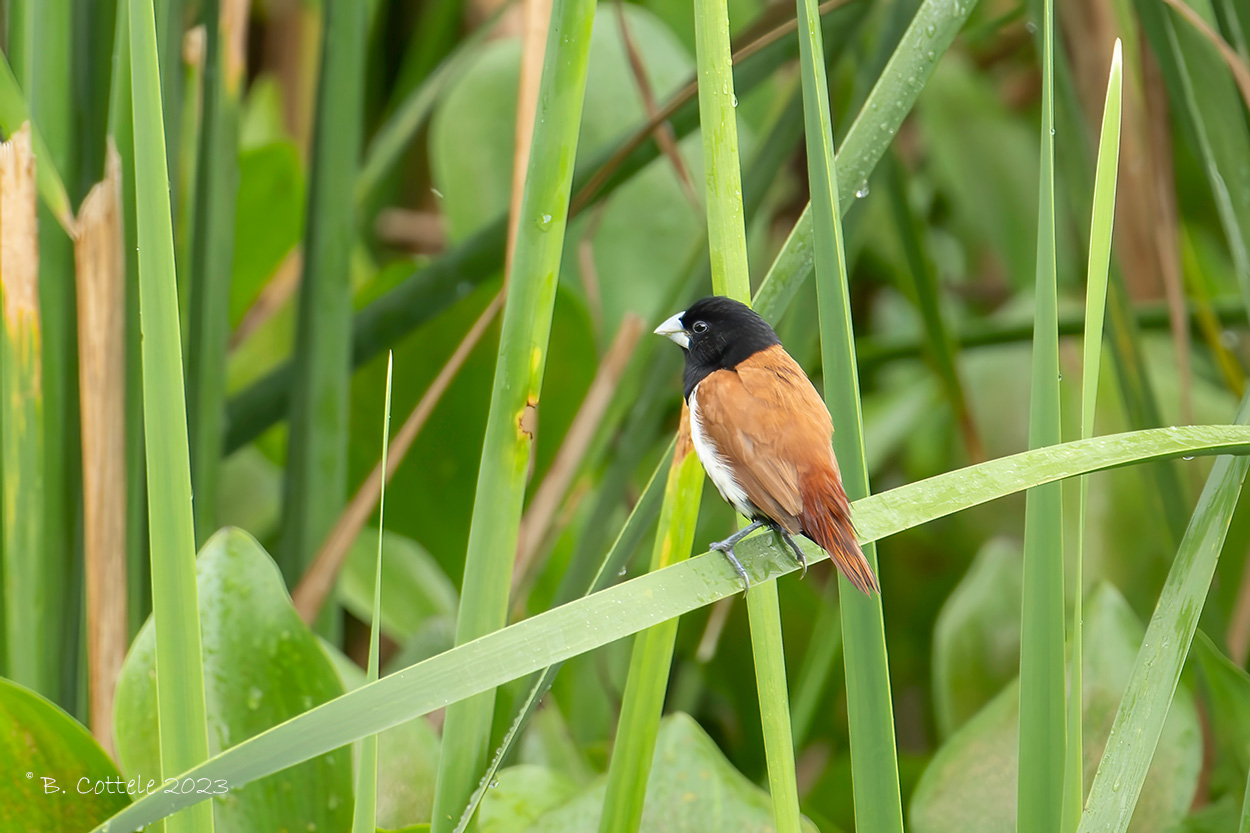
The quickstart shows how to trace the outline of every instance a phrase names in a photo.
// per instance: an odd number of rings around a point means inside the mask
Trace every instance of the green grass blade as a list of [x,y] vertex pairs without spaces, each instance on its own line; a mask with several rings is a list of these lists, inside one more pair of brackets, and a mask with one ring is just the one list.
[[134,180],[134,148],[131,97],[128,0],[122,0],[117,5],[113,71],[110,86],[109,131],[116,145],[121,162],[122,175],[120,181],[125,261],[125,290],[126,398],[125,405],[127,490],[126,494],[128,558],[127,571],[131,636],[138,632],[150,611],[150,594],[145,478],[140,324],[139,319],[138,252],[135,217],[136,207]]
[[[202,673],[191,493],[172,230],[153,7],[149,0],[128,0],[136,168],[134,174],[137,214],[145,417],[153,610],[157,643],[157,693],[163,775],[191,768],[208,757],[205,695]],[[203,805],[169,824],[169,830],[212,831],[212,806]]]
[[[667,688],[679,620],[674,618],[640,634],[634,643],[618,726],[609,766],[607,788],[599,829],[603,833],[634,833],[640,827],[647,786]],[[688,558],[691,551],[705,474],[688,440],[687,420],[683,419],[681,451],[675,455],[669,471],[650,567],[652,572]]]
[[227,54],[228,32],[223,32],[221,0],[206,0],[204,7],[206,43],[200,146],[196,176],[194,223],[191,245],[190,331],[187,366],[193,485],[197,544],[202,544],[215,531],[216,502],[221,458],[230,295],[233,267],[235,210],[238,181],[238,121],[243,67],[230,65]]
[[[1243,163],[1250,154],[1250,135],[1243,115],[1244,109],[1227,67],[1212,45],[1186,21],[1163,4],[1140,0],[1136,3],[1142,24],[1159,64],[1184,135],[1201,164],[1213,196],[1218,217],[1226,238],[1243,301],[1250,307],[1250,218],[1244,210],[1237,210],[1250,195],[1250,172]],[[1215,22],[1210,0],[1189,0],[1188,5],[1210,25]]]
[[[727,0],[695,0],[696,53],[699,78],[699,111],[705,163],[708,169],[706,207],[713,292],[749,303],[751,298],[742,197],[735,93],[730,42]],[[752,584],[746,595],[773,813],[778,831],[797,833],[800,823],[779,606],[776,583]],[[805,23],[820,32],[818,14]],[[816,50],[823,62],[823,49]]]
[[[161,86],[162,107],[165,115],[165,139],[167,154],[167,171],[178,171],[183,107],[183,73],[184,0],[154,0],[157,32],[157,44]],[[172,205],[180,205],[180,177],[172,176],[170,183],[170,199]]]
[[[361,740],[356,783],[353,833],[374,833],[376,829],[378,739],[375,733]],[[366,674],[366,683],[376,682],[379,678],[380,639],[381,627],[384,521],[386,477],[379,481],[379,498],[378,549],[376,562],[369,650]],[[386,472],[389,441],[392,387],[393,355],[388,354],[385,390],[384,421],[382,440],[381,470]]]
[[[806,38],[800,36],[800,47],[812,220],[825,400],[835,424],[834,445],[848,498],[854,500],[868,496],[870,489],[863,442],[863,424],[849,300],[849,287],[840,217],[838,173],[834,155],[832,123],[818,27],[813,26],[817,9],[814,0],[801,0]],[[838,579],[846,680],[856,825],[865,830],[902,832],[903,826],[890,684],[880,595],[865,596],[839,574]],[[874,546],[866,545],[863,552],[874,572],[879,574]]]
[[[45,583],[52,598],[77,598],[82,591],[77,535],[81,528],[78,485],[81,481],[81,458],[78,410],[74,261],[71,241],[41,206],[38,226],[40,273],[41,347],[45,469],[44,482],[45,523],[41,569],[46,570]],[[73,28],[70,0],[39,0],[30,4],[34,40],[26,68],[31,74],[21,79],[34,121],[40,125],[48,152],[38,158],[38,168],[53,164],[63,177],[73,202],[79,195],[76,107],[73,69],[79,55],[72,45]],[[80,621],[80,606],[74,604],[53,614],[46,625],[47,646],[58,646],[64,670],[51,694],[64,706],[75,711]]]
[[[1033,321],[1031,315],[1017,315],[990,322],[970,323],[951,334],[960,349],[977,348],[1029,340],[1032,336]],[[896,336],[874,335],[857,338],[857,351],[861,369],[874,369],[898,359],[920,357],[925,346],[914,334]],[[1170,325],[1168,308],[1161,302],[1148,302],[1127,307],[1135,330],[1166,331]],[[1245,323],[1247,316],[1240,297],[1227,296],[1212,300],[1211,310],[1219,324],[1226,327]],[[1059,318],[1059,332],[1061,336],[1082,335],[1085,328],[1084,311],[1065,310]],[[1192,327],[1201,324],[1201,308],[1196,305],[1189,309]],[[1116,282],[1108,280],[1108,298],[1109,314],[1114,314],[1111,298]]]
[[[237,787],[371,734],[591,650],[742,591],[740,579],[719,553],[707,553],[542,613],[389,675],[229,749],[184,776],[222,778]],[[852,505],[861,543],[874,541],[975,506],[1049,482],[1127,465],[1210,454],[1250,454],[1250,426],[1186,426],[1109,435],[1026,452],[950,472],[864,498]],[[793,555],[775,546],[767,535],[741,541],[738,553],[753,582],[768,581],[797,570]],[[142,798],[109,820],[112,829],[134,829],[195,803],[197,796],[159,793]],[[810,564],[828,558],[815,544],[804,546]]]
[[747,593],[747,603],[752,649],[773,815],[777,830],[798,832],[801,826],[793,738],[786,673],[779,598],[775,580],[757,586],[753,585]]
[[[1117,39],[1113,53],[1099,144],[1092,212],[1086,296],[1086,328],[1083,347],[1081,417],[1081,439],[1093,437],[1099,373],[1101,367],[1103,332],[1115,205],[1120,140],[1122,71],[1121,42]],[[1063,831],[1076,831],[1084,800],[1082,717],[1082,679],[1083,550],[1089,478],[1081,477],[1074,573],[1074,602],[1072,623],[1069,692],[1067,704],[1067,744],[1064,781]]]
[[[1018,825],[1020,833],[1052,833],[1060,828],[1065,754],[1064,605],[1061,486],[1053,484],[1029,491],[1026,497],[1020,687],[1020,764],[1018,778]],[[1045,0],[1043,18],[1043,89],[1035,309],[1029,439],[1031,449],[1060,443],[1060,419],[1054,193],[1053,0]]]
[[[32,122],[32,144],[38,163],[37,180],[40,197],[66,233],[73,233],[73,214],[64,184],[46,144],[37,127]],[[12,135],[23,124],[31,120],[30,110],[19,85],[7,60],[0,54],[0,127],[6,135]]]
[[2,542],[4,643],[0,649],[5,677],[48,697],[56,692],[57,665],[48,625],[50,615],[57,607],[49,580],[45,550],[45,526],[46,520],[44,399],[41,354],[42,332],[38,286],[39,254],[36,232],[36,161],[32,155],[30,130],[24,127],[0,147],[0,213],[4,218],[0,251],[0,297],[3,301],[3,333],[0,337],[0,437],[3,459],[3,490],[5,497],[0,524]]
[[973,461],[983,458],[981,443],[971,419],[963,384],[956,365],[954,344],[941,312],[938,283],[933,263],[926,249],[924,238],[926,231],[915,216],[909,203],[904,164],[895,152],[887,157],[884,174],[888,184],[888,199],[907,266],[911,274],[912,281],[901,280],[901,288],[920,312],[926,337],[927,358],[940,379],[943,391],[954,415],[961,425],[966,450]]
[[[1083,833],[1127,830],[1185,662],[1250,461],[1245,456],[1217,458],[1195,509],[1152,616],[1090,791],[1079,829]],[[1250,422],[1250,397],[1242,401],[1237,418],[1239,424]]]
[[354,181],[360,154],[364,73],[364,7],[355,0],[328,0],[324,5],[325,25],[308,207],[303,279],[300,293],[295,372],[289,413],[290,423],[283,510],[283,538],[278,560],[289,585],[293,587],[323,541],[346,501],[348,406],[351,359],[351,308],[350,257],[354,234]]
[[[411,38],[401,61],[388,109],[397,110],[403,107],[403,103],[396,103],[398,99],[406,99],[416,86],[425,81],[438,69],[434,63],[446,59],[450,53],[448,48],[454,43],[464,17],[464,0],[453,0],[422,8]],[[511,7],[510,1],[499,5],[500,10]]]
[[[456,636],[459,644],[504,627],[528,465],[533,449],[533,424],[540,395],[565,231],[587,71],[594,4],[588,0],[558,0],[553,9],[539,92],[539,111],[545,115],[535,125],[509,285],[468,544]],[[447,710],[432,821],[432,831],[449,831],[460,817],[485,766],[495,699],[493,689]]]
[[834,670],[834,664],[842,647],[841,616],[836,594],[837,582],[830,582],[822,596],[822,602],[818,618],[812,628],[813,640],[809,645],[800,668],[791,710],[794,747],[801,748],[807,740],[818,711],[824,704],[823,699],[827,683]]
[[698,101],[705,165],[708,171],[706,203],[709,253],[714,292],[748,302],[750,294],[738,148],[736,103],[730,54],[728,9],[724,0],[695,0],[696,55],[700,80]]
[[[580,587],[568,580],[571,573],[567,573],[557,593],[557,605],[582,597],[606,588],[625,569],[629,559],[662,508],[663,486],[668,481],[659,476],[671,463],[674,443],[670,443],[670,447],[661,458],[659,466],[633,508],[595,576],[588,584]],[[536,677],[528,692],[518,699],[517,713],[472,796],[457,828],[460,833],[479,805],[488,787],[495,779],[497,771],[519,738],[521,730],[528,724],[561,667],[560,662],[543,669]]]

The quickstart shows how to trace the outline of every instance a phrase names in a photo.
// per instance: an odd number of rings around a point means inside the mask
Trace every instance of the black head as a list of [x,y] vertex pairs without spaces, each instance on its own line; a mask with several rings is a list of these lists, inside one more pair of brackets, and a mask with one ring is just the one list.
[[682,347],[686,355],[685,382],[685,397],[704,377],[717,370],[732,370],[741,362],[763,349],[780,343],[771,326],[745,304],[722,296],[710,296],[696,302],[687,309],[664,322],[655,332],[669,338]]

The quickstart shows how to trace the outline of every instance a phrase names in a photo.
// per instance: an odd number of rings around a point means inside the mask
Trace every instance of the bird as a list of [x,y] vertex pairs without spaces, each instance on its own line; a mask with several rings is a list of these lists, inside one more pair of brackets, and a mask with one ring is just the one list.
[[792,550],[805,576],[807,559],[792,536],[801,534],[825,550],[845,577],[863,593],[880,592],[878,580],[859,546],[832,444],[833,424],[826,406],[800,365],[786,352],[773,328],[746,304],[715,294],[700,300],[666,320],[654,332],[675,342],[685,352],[684,397],[689,409],[691,441],[702,466],[724,500],[752,523],[709,548],[723,552],[748,590],[751,582],[734,553],[735,544],[756,530],[767,526]]

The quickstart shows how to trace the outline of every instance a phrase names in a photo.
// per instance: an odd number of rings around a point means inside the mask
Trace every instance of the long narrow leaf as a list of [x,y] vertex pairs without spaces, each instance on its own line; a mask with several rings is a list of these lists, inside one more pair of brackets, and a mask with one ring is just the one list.
[[[37,128],[32,124],[32,143],[35,155],[40,162],[36,175],[40,196],[65,231],[72,234],[73,226],[73,214],[65,187],[46,144]],[[30,121],[30,110],[7,60],[0,54],[0,128],[8,135],[14,134],[21,125]]]
[[[1119,153],[1121,117],[1121,42],[1117,39],[1113,53],[1100,138],[1091,223],[1091,241],[1087,273],[1085,331],[1082,368],[1081,440],[1093,436],[1099,374],[1101,363],[1106,294],[1109,271]],[[1067,707],[1067,747],[1064,784],[1063,831],[1076,831],[1084,798],[1082,724],[1082,656],[1083,550],[1089,478],[1082,476],[1080,480],[1076,551],[1074,561],[1074,601],[1071,639],[1071,674]]]
[[[1235,273],[1244,301],[1250,307],[1250,216],[1240,208],[1250,196],[1250,171],[1243,162],[1250,154],[1250,132],[1242,115],[1244,110],[1228,69],[1212,45],[1190,25],[1161,4],[1139,0],[1138,5],[1144,30],[1150,39],[1186,135],[1202,165],[1228,245]],[[1215,17],[1209,0],[1192,0],[1187,4],[1210,25]]]
[[226,27],[245,27],[240,0],[209,0],[204,4],[206,43],[200,147],[196,180],[194,223],[191,248],[190,335],[188,342],[188,400],[193,481],[197,544],[202,544],[216,529],[215,516],[224,414],[226,351],[229,329],[229,306],[234,250],[235,208],[238,183],[238,120],[243,70],[228,44],[244,35]]
[[75,240],[83,474],[85,619],[90,623],[87,635],[90,727],[104,749],[112,751],[114,690],[129,644],[128,600],[125,413],[126,390],[124,324],[125,315],[123,235],[121,225],[121,173],[119,156],[110,142],[106,163],[106,176],[85,198],[78,216],[79,237]]
[[[905,117],[910,111],[941,56],[945,53],[976,4],[975,0],[924,0],[843,141],[835,161],[839,210],[843,215],[855,201],[859,183],[867,181]],[[795,225],[757,292],[755,308],[770,310],[769,320],[780,318],[814,267],[814,239],[812,210],[809,204]]]
[[[700,121],[707,177],[707,223],[713,292],[749,303],[751,297],[746,248],[737,129],[736,98],[732,68],[727,0],[695,0],[695,36],[700,83],[699,90]],[[774,821],[780,833],[797,833],[800,823],[778,598],[775,582],[752,585],[747,592],[747,605]],[[804,24],[820,32],[819,16],[815,13]],[[816,51],[823,61],[823,49]]]
[[294,586],[324,540],[345,503],[347,457],[351,319],[350,255],[354,232],[353,185],[360,154],[364,71],[364,7],[355,0],[329,0],[324,4],[325,29],[308,208],[308,225],[296,347],[297,365],[292,393],[283,510],[283,541],[277,558],[289,585]]
[[[1018,825],[1020,833],[1052,833],[1060,828],[1065,751],[1064,686],[1064,606],[1061,486],[1053,484],[1029,491],[1026,500],[1020,682],[1020,763],[1018,779]],[[1035,449],[1060,442],[1060,417],[1054,191],[1053,0],[1045,0],[1043,19],[1043,91],[1032,380],[1030,403],[1029,446]]]
[[[849,284],[840,218],[838,175],[834,156],[832,123],[818,27],[814,27],[815,0],[801,0],[807,37],[800,40],[811,214],[815,238],[814,246],[825,398],[835,425],[834,444],[848,498],[854,500],[868,496],[870,491],[863,439],[863,425],[849,296]],[[864,596],[840,572],[838,579],[846,677],[848,718],[851,738],[851,761],[857,826],[866,830],[902,833],[903,825],[889,675],[880,595]],[[862,551],[875,574],[878,570],[875,547],[867,544]]]
[[0,538],[3,554],[3,645],[0,649],[5,676],[50,698],[55,693],[56,667],[48,647],[52,642],[48,628],[49,614],[55,610],[45,557],[46,512],[44,399],[41,354],[42,334],[40,300],[38,291],[39,249],[36,228],[36,160],[32,154],[30,129],[24,126],[0,147],[0,292],[3,309],[3,331],[0,335],[0,431],[2,435],[4,504],[0,514]]
[[[129,0],[131,71],[136,169],[134,173],[137,211],[144,404],[149,510],[153,611],[156,633],[157,685],[162,773],[167,775],[194,767],[209,756],[198,609],[188,443],[177,303],[175,265],[153,7],[150,0]],[[212,831],[212,806],[202,805],[169,825],[170,830]]]
[[[708,553],[540,614],[429,659],[356,690],[229,749],[183,777],[225,778],[238,786],[379,731],[609,643],[741,591],[741,580],[719,553]],[[852,506],[861,543],[869,543],[971,507],[1040,485],[1096,471],[1160,460],[1211,454],[1250,454],[1250,428],[1239,426],[1193,426],[1158,429],[1105,436],[1022,453],[957,470],[862,499]],[[738,554],[754,582],[767,581],[797,570],[792,554],[775,547],[766,535],[742,541]],[[134,829],[195,803],[196,795],[157,793],[141,799],[109,820],[110,829]],[[828,557],[810,543],[804,547],[810,564]]]
[[[607,789],[599,828],[602,833],[633,833],[639,829],[669,676],[678,623],[676,617],[638,635],[633,648],[619,722],[609,767]],[[689,413],[684,407],[678,445],[669,472],[650,568],[652,572],[688,558],[691,551],[704,479],[704,475],[689,439]]]
[[[1161,592],[1121,702],[1088,797],[1079,829],[1081,833],[1126,832],[1152,759],[1187,656],[1249,464],[1250,458],[1222,456],[1216,460]],[[1250,397],[1243,399],[1236,419],[1239,424],[1250,422]]]
[[[375,733],[362,739],[357,769],[353,826],[353,833],[374,833],[376,826],[378,739]],[[382,478],[379,484],[378,541],[369,647],[366,674],[366,683],[376,682],[379,677],[380,637],[381,622],[385,493],[386,479]],[[390,431],[393,355],[388,355],[385,391],[381,468],[386,471]]]
[[[560,267],[586,79],[594,5],[590,0],[560,0],[553,7],[539,94],[539,110],[544,116],[536,122],[513,262],[504,310],[499,349],[469,537],[456,631],[456,643],[465,643],[504,626],[528,465],[533,451],[534,426],[545,367],[557,279]],[[493,690],[488,690],[447,710],[431,828],[439,833],[451,830],[467,804],[486,762],[495,699]]]

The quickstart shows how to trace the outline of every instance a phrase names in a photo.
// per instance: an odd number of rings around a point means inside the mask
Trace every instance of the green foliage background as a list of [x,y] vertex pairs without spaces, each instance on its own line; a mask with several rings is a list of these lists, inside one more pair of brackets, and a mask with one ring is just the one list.
[[[795,25],[795,5],[748,0],[726,4],[735,62],[710,68],[695,39],[725,3],[601,2],[588,40],[554,29],[539,110],[547,142],[535,148],[517,239],[521,273],[502,274],[515,161],[519,77],[525,4],[450,0],[6,0],[0,119],[5,138],[32,121],[41,193],[39,367],[6,317],[0,658],[0,744],[15,776],[0,781],[0,831],[145,825],[191,803],[189,796],[42,794],[37,780],[207,778],[230,786],[167,830],[349,830],[356,779],[347,743],[377,735],[377,829],[752,831],[905,829],[923,832],[1039,829],[1028,807],[1064,805],[1059,830],[1250,831],[1250,570],[1250,521],[1240,484],[1248,448],[1244,396],[1250,271],[1250,149],[1250,7],[1236,0],[849,0],[820,6],[820,26]],[[694,79],[720,79],[736,120],[747,259],[754,302],[829,401],[850,450],[861,410],[866,484],[855,515],[879,562],[886,665],[873,678],[873,613],[822,563],[800,582],[785,554],[762,539],[744,546],[755,581],[776,581],[781,639],[746,608],[726,567],[704,546],[735,529],[731,510],[670,459],[680,417],[680,355],[648,330],[723,280],[709,268],[708,196],[728,169],[705,156]],[[101,175],[109,138],[121,151],[126,261],[129,653],[118,684],[115,737],[89,738],[80,420],[70,212]],[[289,599],[343,508],[379,462],[388,350],[393,352],[395,426],[424,400],[468,331],[502,290],[515,304],[510,325],[494,320],[441,394],[387,486],[385,531],[370,522],[351,545],[321,616],[306,626]],[[1086,273],[1104,97],[1115,38],[1123,39],[1124,113],[1110,270]],[[1037,725],[1019,683],[1055,659],[1032,703],[1053,707],[1078,638],[1080,745]],[[554,512],[503,608],[491,601],[513,559],[514,500],[528,524],[538,490],[564,476]],[[516,425],[505,401],[540,381],[535,438],[482,468],[489,427]],[[644,323],[596,418],[578,440],[577,418],[618,334],[636,317]],[[1125,435],[1010,459],[1040,437],[1083,439],[1081,384],[1091,361],[1099,368],[1093,435]],[[1105,350],[1082,355],[1086,289],[1107,281]],[[790,728],[800,823],[777,776],[778,726]],[[1064,511],[1025,516],[1024,489],[1054,482]],[[645,729],[610,779],[607,773],[623,712]],[[627,684],[634,634],[680,613],[632,664],[652,685]],[[760,656],[785,669],[788,691],[760,697],[755,668]],[[1059,332],[1057,381],[1033,353],[1034,328]],[[834,160],[823,157],[813,78],[827,87]],[[1062,600],[1023,565],[1026,547],[1052,575],[1063,564]],[[1066,758],[1071,796],[1028,776]],[[693,551],[664,556],[686,509],[694,520]],[[374,611],[381,634],[381,682],[364,676]],[[1022,598],[1049,605],[1049,618],[1022,637]],[[1030,391],[1058,382],[1054,415]],[[1046,258],[1053,257],[1056,309],[1045,304]],[[1047,757],[1020,777],[1020,745]],[[471,548],[491,567],[488,581],[465,567]],[[605,800],[632,808],[629,820],[603,819]],[[575,20],[582,0],[558,0],[553,14]],[[244,39],[218,19],[243,9]],[[849,355],[859,374],[824,372]]]

